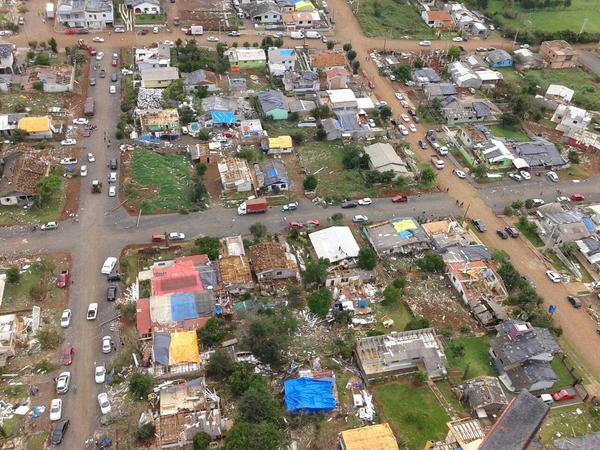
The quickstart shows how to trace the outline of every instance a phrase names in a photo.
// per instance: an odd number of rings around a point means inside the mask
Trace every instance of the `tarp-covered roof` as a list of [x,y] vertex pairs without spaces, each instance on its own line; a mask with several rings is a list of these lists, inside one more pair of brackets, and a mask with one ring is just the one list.
[[345,450],[398,450],[399,448],[394,435],[388,423],[384,423],[342,431],[341,435]]
[[336,402],[333,393],[333,380],[330,378],[315,379],[311,378],[298,378],[288,380],[284,382],[284,399],[288,412],[293,413],[312,413],[327,412],[332,410],[336,407]]
[[165,366],[169,365],[169,349],[171,341],[171,336],[167,333],[162,332],[158,332],[153,334],[153,347],[154,359],[155,363],[160,364]]
[[200,363],[200,357],[198,348],[197,335],[196,331],[192,330],[193,331],[178,332],[172,333],[170,337],[169,357],[171,365],[185,363]]
[[214,111],[212,112],[211,113],[211,120],[216,124],[235,124],[236,120],[235,116],[233,112],[228,112]]
[[283,135],[285,136],[281,136],[269,138],[268,142],[269,144],[269,148],[292,148],[292,140],[291,136],[287,135]]

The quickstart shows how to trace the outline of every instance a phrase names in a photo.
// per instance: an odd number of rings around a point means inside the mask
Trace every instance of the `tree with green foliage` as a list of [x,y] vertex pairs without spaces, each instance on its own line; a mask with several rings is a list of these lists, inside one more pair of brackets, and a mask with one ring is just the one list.
[[311,312],[321,317],[325,317],[330,310],[333,297],[331,293],[328,289],[323,288],[310,294],[307,299],[307,303]]
[[408,64],[400,64],[394,69],[393,70],[394,75],[397,81],[405,83],[406,82],[412,80],[412,69],[410,65]]
[[196,86],[192,91],[192,95],[197,99],[202,99],[208,97],[209,93],[207,86]]
[[41,208],[45,207],[60,190],[61,184],[61,178],[55,174],[51,174],[43,178],[38,181],[36,186],[37,196],[35,200],[36,205]]
[[459,46],[453,45],[448,49],[448,56],[453,59],[459,59],[461,54],[461,50]]
[[251,423],[241,420],[236,420],[232,428],[226,434],[223,450],[279,450],[287,441],[287,436],[277,424],[265,421],[258,423]]
[[405,327],[405,331],[416,330],[426,328],[430,327],[429,326],[429,321],[425,317],[419,316],[420,317],[415,317],[410,320]]
[[13,265],[8,268],[5,273],[6,277],[6,281],[10,284],[18,284],[21,278],[21,275],[19,269],[15,266]]
[[22,129],[18,128],[14,130],[13,130],[10,137],[13,144],[14,143],[20,143],[24,141],[27,137],[27,132]]
[[304,301],[302,293],[303,292],[298,286],[292,285],[287,286],[286,299],[289,305],[294,308],[302,308],[304,305]]
[[386,105],[379,109],[379,114],[382,120],[388,120],[392,115],[392,111],[390,107]]
[[283,47],[284,43],[284,40],[281,38],[276,38],[274,41],[274,46],[278,48],[279,48]]
[[303,187],[305,191],[312,192],[316,190],[318,184],[318,180],[316,176],[312,174],[308,174],[305,178],[303,182]]
[[183,80],[180,79],[172,82],[163,90],[162,95],[164,103],[170,101],[175,103],[184,101],[186,95],[184,88]]
[[360,67],[360,63],[358,60],[354,60],[351,65],[352,69],[354,75],[357,75]]
[[254,365],[247,363],[235,363],[231,373],[227,379],[227,384],[233,395],[237,397],[240,396],[250,388],[261,391],[266,391],[269,389],[265,377],[259,373],[254,373]]
[[503,113],[500,118],[502,126],[508,128],[513,129],[517,127],[520,123],[520,119],[514,114],[507,112],[508,113]]
[[205,174],[208,168],[208,167],[206,164],[202,163],[198,163],[196,166],[196,175],[200,177],[203,177]]
[[248,332],[248,340],[250,349],[263,363],[272,364],[276,364],[280,362],[283,346],[282,335],[276,329],[273,323],[270,320],[266,319],[259,319],[251,323]]
[[475,178],[480,179],[486,177],[487,173],[487,166],[484,164],[477,164],[472,168],[471,173]]
[[421,385],[425,384],[428,380],[428,376],[426,372],[421,370],[420,370],[415,373],[414,377],[417,384]]
[[225,380],[232,372],[234,363],[233,360],[228,352],[219,349],[212,353],[206,367],[206,372],[207,376],[217,381]]
[[263,421],[267,421],[273,423],[278,424],[282,422],[283,417],[280,409],[276,403],[271,392],[263,390],[258,390],[251,387],[242,394],[238,408],[241,419],[253,423],[259,423]]
[[[534,199],[526,199],[524,203],[524,207],[527,209],[531,209],[535,207],[535,202],[532,200]],[[526,218],[525,217],[523,221],[528,222]],[[522,216],[521,219],[523,219],[524,218]]]
[[330,263],[329,260],[322,258],[316,260],[312,258],[308,258],[305,265],[305,269],[302,275],[303,282],[308,285],[322,285],[325,281],[327,277],[327,269]]
[[53,53],[58,53],[57,42],[55,38],[54,37],[52,37],[47,40],[48,46],[49,46]]
[[383,298],[382,304],[386,306],[392,306],[397,304],[400,297],[400,292],[397,288],[392,285],[388,285],[384,290],[382,294]]
[[185,105],[180,108],[179,109],[179,116],[180,122],[184,125],[186,125],[195,120],[195,113],[189,106]]
[[516,200],[511,203],[511,207],[515,210],[518,210],[522,208],[524,204],[522,200]]
[[369,247],[364,247],[359,250],[358,259],[358,266],[362,269],[368,270],[372,270],[376,268],[377,262],[377,256],[373,249]]
[[514,289],[520,288],[524,282],[520,275],[513,265],[507,261],[501,264],[498,269],[498,274],[499,274],[508,290],[508,291],[512,291]]
[[433,273],[441,273],[444,271],[445,265],[444,261],[441,255],[434,251],[428,250],[430,251],[425,252],[424,256],[416,261],[417,266],[422,270],[426,272]]
[[311,116],[315,117],[316,119],[320,119],[328,117],[330,114],[330,110],[328,106],[326,105],[322,105],[314,108],[310,111]]
[[319,125],[317,128],[316,132],[315,137],[318,141],[322,141],[326,139],[327,137],[327,133],[323,126]]
[[274,46],[274,42],[272,37],[271,36],[267,36],[263,38],[261,42],[261,46],[263,49],[267,49]]
[[419,178],[422,185],[426,187],[430,187],[434,185],[435,181],[436,181],[437,175],[433,168],[430,166],[426,166],[422,168]]
[[368,169],[370,160],[368,155],[364,153],[362,149],[356,146],[351,146],[345,150],[342,159],[342,163],[345,169],[349,170],[354,169]]
[[465,353],[465,348],[464,344],[456,343],[452,343],[450,346],[450,350],[453,356],[457,358],[461,358],[464,357]]
[[195,179],[192,187],[191,198],[192,202],[199,205],[203,205],[206,201],[208,196],[208,192],[204,184],[201,179]]
[[403,292],[406,287],[407,283],[407,279],[404,275],[400,275],[394,279],[392,283],[393,286],[401,293]]
[[146,399],[152,391],[154,384],[154,377],[148,373],[144,373],[137,371],[130,376],[129,381],[128,389],[132,396],[137,400]]
[[214,237],[208,236],[204,236],[199,238],[194,241],[195,246],[197,247],[201,254],[206,254],[210,260],[216,260],[219,258],[220,250],[220,243],[219,239]]
[[151,423],[146,423],[138,428],[135,435],[136,435],[136,440],[141,441],[143,441],[152,437],[154,437],[155,433],[155,426],[154,424],[150,422]]
[[329,50],[333,50],[335,46],[335,42],[331,40],[329,40],[326,45],[327,49]]
[[342,46],[344,47],[342,47],[345,52],[349,52],[352,48],[352,44],[351,43],[347,43]]
[[256,240],[260,240],[264,238],[265,237],[267,233],[267,226],[259,222],[257,222],[250,226],[249,230],[250,232]]
[[50,59],[47,53],[40,53],[35,57],[34,62],[35,65],[49,66],[50,64]]
[[212,439],[210,435],[204,432],[199,432],[194,435],[193,440],[193,450],[209,450],[209,446],[212,441]]
[[575,164],[579,164],[580,162],[580,154],[578,151],[574,150],[569,150],[568,155],[568,159],[570,163]]
[[225,322],[222,318],[216,317],[211,317],[202,328],[197,331],[197,335],[200,342],[207,347],[212,347],[221,343],[226,337],[228,333]]
[[295,130],[290,133],[292,140],[295,145],[299,145],[303,143],[305,137],[303,132],[300,130]]

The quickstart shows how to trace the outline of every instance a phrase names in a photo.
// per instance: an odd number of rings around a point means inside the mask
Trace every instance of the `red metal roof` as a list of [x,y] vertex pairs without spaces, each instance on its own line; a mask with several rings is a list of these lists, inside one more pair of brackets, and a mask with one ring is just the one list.
[[151,333],[150,303],[148,297],[143,299],[139,299],[136,304],[136,323],[138,334],[141,336],[147,335]]

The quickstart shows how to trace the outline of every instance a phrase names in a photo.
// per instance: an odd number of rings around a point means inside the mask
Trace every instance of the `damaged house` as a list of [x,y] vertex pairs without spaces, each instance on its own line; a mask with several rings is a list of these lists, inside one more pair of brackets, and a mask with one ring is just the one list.
[[284,162],[278,159],[273,159],[254,164],[255,175],[257,182],[257,189],[258,189],[264,192],[274,192],[287,191],[289,188],[289,180],[286,168]]
[[249,254],[252,269],[256,276],[259,282],[263,282],[284,279],[298,279],[299,275],[299,268],[295,256],[291,253],[288,245],[285,241],[271,240],[266,240],[250,247]]
[[245,252],[243,241],[241,236],[224,237],[221,241],[222,251],[218,263],[221,282],[224,289],[230,292],[249,289],[254,286],[249,260]]
[[411,217],[405,217],[382,221],[363,226],[363,232],[379,256],[399,254],[410,254],[419,253],[430,248],[430,242],[429,238],[417,220]]
[[466,402],[472,414],[479,418],[498,416],[508,403],[507,398],[497,377],[487,376],[482,376],[469,380],[463,383],[462,401]]
[[15,151],[0,156],[0,205],[5,206],[23,206],[32,202],[37,195],[37,184],[40,180],[48,175],[50,164],[36,155],[23,153],[19,151]]

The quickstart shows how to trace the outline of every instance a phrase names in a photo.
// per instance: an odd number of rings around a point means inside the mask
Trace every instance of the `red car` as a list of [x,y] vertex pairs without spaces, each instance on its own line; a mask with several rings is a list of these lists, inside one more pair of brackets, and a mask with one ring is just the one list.
[[399,195],[391,198],[391,201],[394,203],[403,203],[408,201],[406,200],[408,200],[406,196]]
[[153,234],[152,237],[152,242],[166,242],[166,235],[164,234]]
[[68,365],[72,364],[74,355],[74,349],[72,346],[68,346],[64,348],[63,357],[63,365],[67,366]]
[[118,60],[116,59],[112,59],[111,65],[113,66],[111,67],[117,67],[118,63]]
[[309,219],[311,220],[307,220],[305,224],[308,225],[316,226],[316,227],[320,226],[320,221],[316,219]]
[[293,222],[289,222],[289,228],[294,229],[292,228],[300,229],[304,228],[304,226],[301,222],[295,221],[291,221]]
[[69,273],[66,269],[58,275],[57,280],[57,284],[56,282],[57,287],[61,288],[65,288],[69,283]]
[[571,195],[570,199],[575,202],[580,201],[584,201],[585,199],[585,197],[581,194],[574,194],[572,195]]
[[551,393],[552,396],[554,400],[558,402],[576,398],[576,395],[571,393],[565,389],[560,389],[562,390],[555,391]]

